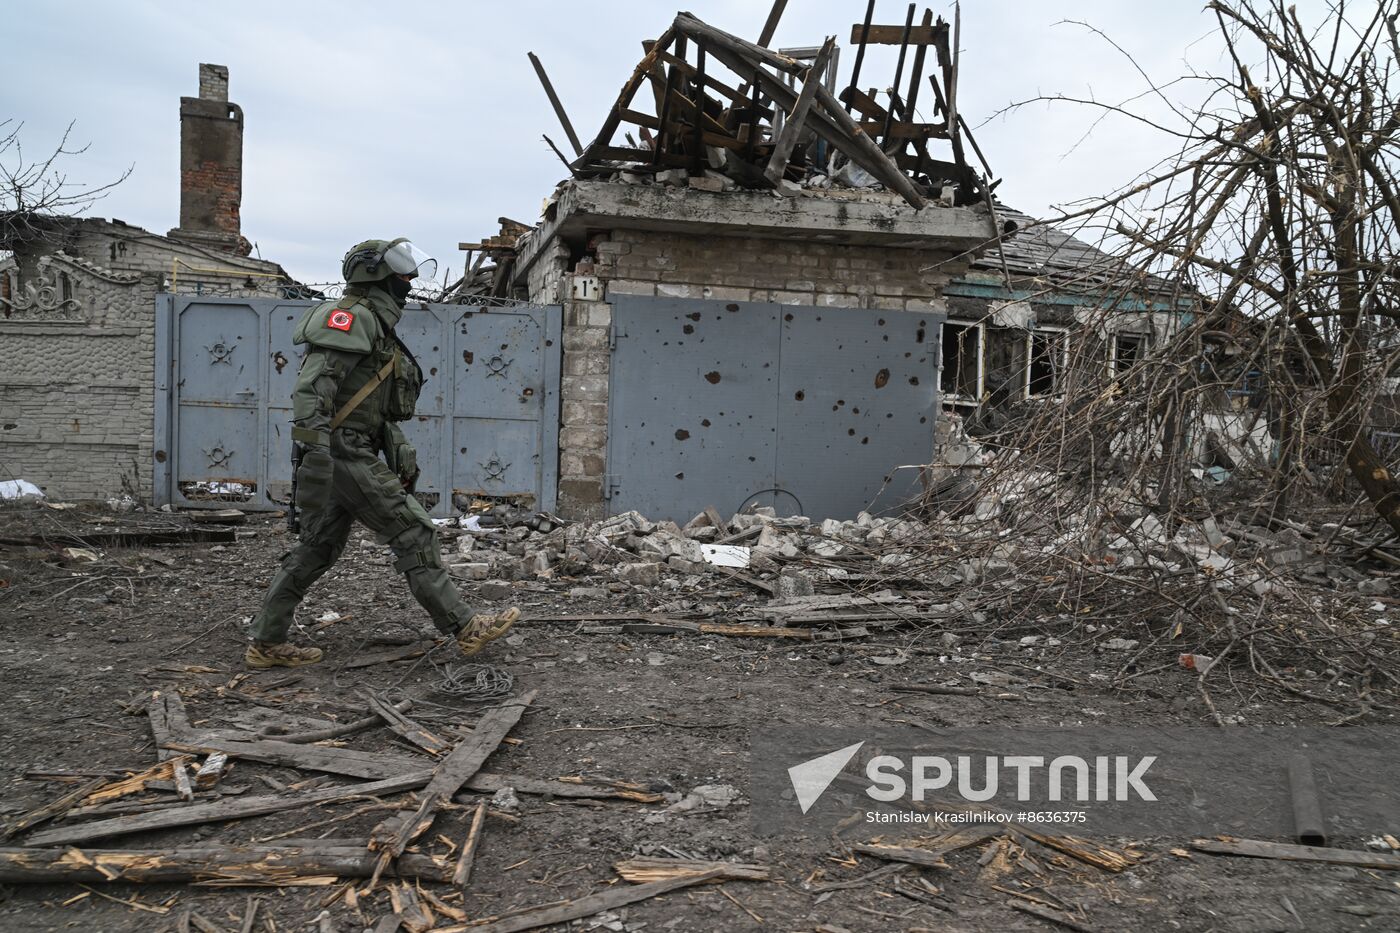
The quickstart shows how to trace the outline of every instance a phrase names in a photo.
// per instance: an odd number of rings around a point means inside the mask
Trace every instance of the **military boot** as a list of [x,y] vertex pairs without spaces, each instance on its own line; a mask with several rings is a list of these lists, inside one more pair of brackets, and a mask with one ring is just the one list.
[[480,652],[488,642],[504,636],[521,615],[520,610],[516,607],[511,607],[498,614],[481,613],[474,615],[457,633],[456,638],[457,644],[464,656],[471,657]]
[[322,650],[314,647],[299,647],[287,642],[273,644],[254,641],[245,651],[245,665],[251,669],[265,669],[275,667],[295,667],[319,662],[323,656]]

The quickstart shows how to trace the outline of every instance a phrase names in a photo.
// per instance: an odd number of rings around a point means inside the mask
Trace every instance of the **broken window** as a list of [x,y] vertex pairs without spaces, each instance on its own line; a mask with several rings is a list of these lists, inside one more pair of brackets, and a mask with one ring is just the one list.
[[946,403],[977,404],[981,399],[983,388],[983,363],[984,329],[981,324],[967,321],[947,321],[942,325],[940,352],[940,389]]
[[1028,357],[1026,397],[1033,397],[1057,395],[1063,393],[1063,381],[1068,368],[1068,348],[1067,331],[1063,328],[1038,327],[1028,335]]
[[1132,366],[1146,354],[1148,339],[1146,334],[1119,333],[1114,335],[1111,343],[1110,376],[1116,376]]

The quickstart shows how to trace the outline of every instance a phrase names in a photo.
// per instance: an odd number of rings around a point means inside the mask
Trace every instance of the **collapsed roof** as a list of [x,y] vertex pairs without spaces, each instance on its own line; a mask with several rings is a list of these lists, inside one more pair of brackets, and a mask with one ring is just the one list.
[[[730,187],[784,190],[795,183],[809,187],[886,187],[917,209],[934,200],[947,205],[981,203],[994,187],[984,159],[982,175],[966,164],[964,141],[982,158],[957,110],[957,19],[951,26],[927,9],[916,26],[912,3],[903,26],[871,24],[874,2],[869,3],[864,21],[851,27],[856,56],[846,88],[836,95],[837,38],[829,36],[820,48],[776,51],[767,47],[784,3],[778,0],[757,44],[709,25],[682,11],[658,39],[644,44],[646,54],[627,80],[598,133],[586,146],[581,145],[537,57],[530,56],[576,153],[571,161],[560,153],[575,178],[628,174],[657,174],[676,170]],[[898,45],[897,65],[887,91],[861,90],[859,83],[868,45]],[[917,108],[926,79],[933,99],[933,122],[920,122]],[[935,158],[930,149],[935,141],[947,141],[950,159]],[[928,49],[933,48],[937,66],[925,75]],[[614,139],[625,125],[623,133],[625,146]],[[648,84],[651,94],[638,94]]]

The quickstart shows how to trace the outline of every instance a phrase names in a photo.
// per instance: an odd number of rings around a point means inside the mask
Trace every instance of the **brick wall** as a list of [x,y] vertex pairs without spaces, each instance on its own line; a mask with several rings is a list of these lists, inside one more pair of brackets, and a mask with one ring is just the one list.
[[[91,219],[77,223],[52,249],[18,255],[0,268],[9,289],[9,301],[0,308],[0,477],[24,477],[57,499],[104,498],[125,493],[144,499],[151,498],[154,450],[155,302],[157,292],[170,291],[226,295],[276,294],[276,279],[247,278],[247,272],[281,273],[275,264],[209,252],[123,224]],[[212,273],[191,268],[230,270]],[[172,262],[182,261],[172,276]]]
[[[968,262],[947,252],[755,238],[681,234],[636,230],[614,230],[605,236],[594,235],[591,271],[604,282],[603,301],[565,303],[561,412],[559,509],[562,515],[577,518],[599,517],[605,509],[611,297],[622,294],[803,305],[946,313],[942,291],[947,282],[964,272]],[[556,300],[535,290],[558,279],[557,294],[567,298],[568,274],[531,268],[531,299],[539,301]],[[567,252],[539,257],[563,270]]]

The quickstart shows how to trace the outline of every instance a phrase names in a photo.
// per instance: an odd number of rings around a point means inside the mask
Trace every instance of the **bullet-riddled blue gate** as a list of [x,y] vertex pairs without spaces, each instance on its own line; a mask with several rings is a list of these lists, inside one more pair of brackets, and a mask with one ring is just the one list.
[[614,299],[607,490],[610,514],[636,509],[651,518],[684,522],[710,504],[727,516],[747,501],[814,518],[852,518],[863,509],[878,511],[896,508],[920,492],[919,470],[895,468],[930,462],[937,411],[940,314],[628,296]]
[[[312,301],[160,295],[158,300],[155,441],[155,490],[157,502],[189,507],[232,505],[245,509],[275,509],[286,502],[290,484],[290,397],[304,348],[292,346],[291,335],[297,318]],[[557,489],[557,435],[561,308],[554,306],[423,305],[410,307],[396,330],[421,364],[426,379],[416,418],[403,427],[420,454],[419,496],[435,515],[450,515],[454,498],[506,498],[552,511]]]

